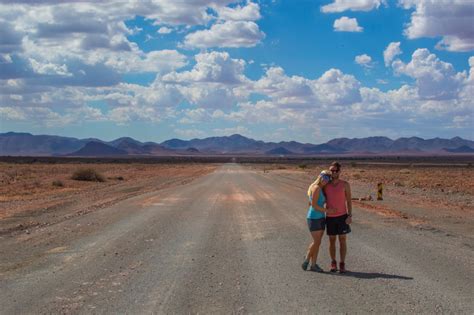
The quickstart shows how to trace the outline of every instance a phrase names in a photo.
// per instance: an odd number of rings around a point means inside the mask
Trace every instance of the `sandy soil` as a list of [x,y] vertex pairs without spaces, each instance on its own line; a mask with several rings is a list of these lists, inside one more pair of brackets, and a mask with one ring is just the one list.
[[[42,163],[26,164],[0,163],[0,234],[26,230],[32,227],[50,224],[105,207],[133,196],[170,186],[183,184],[215,170],[217,164],[201,164],[189,163],[177,164],[101,163],[93,164],[71,163],[60,163],[54,164]],[[384,197],[388,202],[380,203],[354,201],[360,206],[380,213],[403,216],[405,212],[412,213],[415,207],[434,212],[438,218],[452,217],[459,218],[474,214],[474,167],[419,167],[412,164],[392,165],[361,165],[354,162],[345,164],[342,176],[352,184],[354,198],[372,196],[375,200],[377,183],[384,183]],[[276,173],[309,183],[315,175],[328,165],[309,164],[305,165],[283,164],[249,164],[248,167],[259,171]],[[86,167],[95,169],[105,177],[106,181],[102,183],[72,180],[71,176],[75,170]],[[404,203],[407,205],[405,211],[401,211],[399,206]],[[53,181],[60,181],[63,186],[54,185]]]
[[[358,205],[354,207],[353,231],[349,236],[348,273],[318,273],[301,270],[302,259],[311,238],[306,225],[307,200],[304,192],[314,176],[314,170],[299,170],[295,167],[266,172],[236,164],[223,164],[213,172],[186,184],[162,189],[127,199],[110,206],[51,225],[16,234],[0,235],[0,313],[11,314],[97,314],[125,313],[130,314],[248,314],[314,313],[349,314],[473,314],[472,287],[474,280],[474,241],[471,216],[433,219],[433,207],[415,207],[404,199],[406,195],[396,196],[388,184],[386,197],[383,201],[367,202],[365,206],[383,207],[370,210]],[[326,272],[330,261],[326,236],[321,245],[318,261]],[[355,195],[368,193],[374,185],[350,179]],[[434,229],[407,224],[416,220],[427,220]],[[109,188],[118,194],[126,189],[118,184]],[[82,204],[96,197],[89,192],[84,195]],[[66,207],[37,216],[42,219]],[[100,194],[102,199],[107,196],[105,187]]]
[[[419,167],[408,164],[392,165],[364,164],[348,163],[343,165],[341,178],[350,182],[355,206],[382,216],[388,219],[395,218],[405,219],[406,223],[423,230],[435,230],[448,235],[464,235],[474,238],[471,219],[474,213],[474,167],[455,167],[445,166]],[[306,165],[283,164],[259,165],[250,163],[249,167],[291,182],[304,188],[312,182],[322,169],[328,169],[327,165],[310,164]],[[377,183],[383,183],[383,201],[377,201]],[[359,198],[366,198],[372,196],[372,201],[355,200]]]
[[[48,164],[42,163],[26,164],[0,163],[0,235],[18,230],[27,230],[31,227],[54,223],[101,208],[105,207],[133,196],[175,185],[180,185],[213,171],[217,165],[192,163],[180,164],[143,164],[135,163],[127,164],[123,163],[91,164],[70,163]],[[92,168],[104,176],[106,182],[97,182],[79,181],[71,179],[72,174],[77,170],[83,168]],[[63,186],[54,185],[53,181],[59,181]]]
[[[344,165],[342,177],[357,187],[364,188],[366,193],[353,196],[354,197],[365,197],[369,195],[376,199],[377,183],[383,183],[385,195],[396,196],[418,203],[426,203],[426,205],[443,205],[447,208],[464,210],[473,213],[474,209],[473,199],[474,195],[474,167],[451,167],[447,166],[437,167],[419,167],[411,165],[358,165],[354,162],[353,165]],[[310,164],[303,167],[296,165],[252,165],[251,167],[269,172],[292,173],[300,173],[314,178],[322,169],[328,169],[327,165]]]

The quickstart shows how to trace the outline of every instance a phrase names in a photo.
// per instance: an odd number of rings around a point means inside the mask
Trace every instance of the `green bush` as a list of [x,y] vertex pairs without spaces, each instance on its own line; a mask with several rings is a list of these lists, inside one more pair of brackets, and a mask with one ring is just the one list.
[[74,172],[71,178],[74,180],[87,181],[104,182],[105,178],[99,173],[93,169],[91,168],[82,168],[84,169],[79,169]]

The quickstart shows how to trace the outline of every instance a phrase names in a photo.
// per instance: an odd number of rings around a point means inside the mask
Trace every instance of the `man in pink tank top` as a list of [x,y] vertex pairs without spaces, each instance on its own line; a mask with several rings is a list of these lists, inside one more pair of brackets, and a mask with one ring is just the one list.
[[330,244],[329,248],[331,260],[331,265],[330,272],[337,272],[336,249],[336,239],[339,239],[340,253],[340,257],[339,272],[342,273],[346,272],[345,261],[347,250],[347,234],[351,232],[350,224],[352,223],[352,212],[351,191],[349,183],[338,178],[340,177],[341,165],[337,162],[333,162],[329,169],[332,174],[332,181],[325,186],[324,190],[326,197],[327,208],[338,209],[335,213],[326,214],[326,225],[327,235],[329,236]]

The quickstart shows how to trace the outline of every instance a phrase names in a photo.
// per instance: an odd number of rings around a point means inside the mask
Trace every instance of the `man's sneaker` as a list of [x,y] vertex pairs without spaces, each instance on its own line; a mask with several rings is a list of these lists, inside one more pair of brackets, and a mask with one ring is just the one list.
[[309,260],[304,260],[304,262],[302,264],[302,268],[305,272],[307,269],[309,264]]
[[340,262],[339,267],[339,272],[342,273],[346,273],[345,263],[344,262]]
[[320,272],[321,273],[325,271],[320,267],[320,266],[316,264],[317,265],[314,265],[310,267],[310,271]]
[[337,263],[336,261],[332,261],[331,263],[330,272],[336,272],[337,270]]

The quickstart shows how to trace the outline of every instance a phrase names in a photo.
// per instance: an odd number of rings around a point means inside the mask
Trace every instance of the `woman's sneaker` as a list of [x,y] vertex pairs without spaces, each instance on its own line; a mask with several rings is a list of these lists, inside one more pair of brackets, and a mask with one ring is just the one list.
[[339,267],[339,272],[342,273],[346,273],[345,263],[344,262],[340,262]]
[[332,261],[331,264],[330,268],[330,272],[336,272],[337,270],[337,263],[336,261]]
[[302,268],[305,272],[307,269],[309,264],[309,260],[304,260],[304,262],[302,264]]
[[325,271],[320,267],[320,266],[316,264],[317,265],[314,265],[310,267],[310,271],[319,272],[321,273]]

